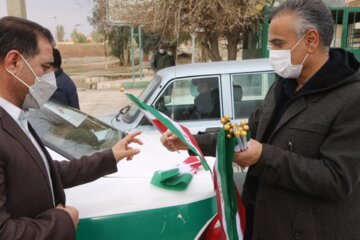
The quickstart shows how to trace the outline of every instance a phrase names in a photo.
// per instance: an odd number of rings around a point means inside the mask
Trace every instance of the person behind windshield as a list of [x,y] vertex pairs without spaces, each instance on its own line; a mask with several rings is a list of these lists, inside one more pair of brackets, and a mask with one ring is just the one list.
[[15,17],[2,17],[0,21],[0,77],[1,81],[0,98],[0,239],[23,240],[27,239],[46,240],[70,240],[75,239],[75,233],[79,219],[79,214],[77,209],[66,204],[64,189],[72,187],[92,181],[106,175],[117,171],[117,162],[125,158],[129,160],[135,155],[139,153],[139,149],[132,149],[129,144],[134,143],[143,144],[137,137],[141,132],[131,133],[117,143],[110,149],[69,161],[53,161],[39,137],[26,119],[28,108],[40,108],[50,97],[56,89],[56,78],[50,67],[53,62],[53,38],[49,30],[32,21]]
[[209,85],[209,83],[207,79],[193,79],[192,82],[197,88],[198,95],[194,98],[195,111],[195,115],[196,114],[200,115],[197,117],[202,118],[210,117],[209,116],[213,109],[212,100],[211,89]]
[[[269,41],[271,45],[269,61],[279,77],[266,95],[263,106],[252,113],[249,119],[252,139],[247,150],[234,153],[234,160],[240,167],[249,167],[246,177],[242,197],[246,210],[246,227],[244,239],[329,239],[333,240],[360,239],[360,209],[359,205],[360,193],[360,113],[358,109],[360,104],[360,63],[353,54],[343,49],[330,48],[334,35],[334,22],[331,12],[321,0],[288,0],[272,10],[270,16]],[[215,155],[216,134],[195,135],[205,155]],[[171,151],[186,149],[185,145],[169,131],[161,139],[164,145]]]
[[65,73],[61,67],[62,61],[61,55],[59,50],[55,48],[53,48],[53,53],[54,61],[52,65],[53,69],[53,71],[55,71],[56,82],[57,84],[57,88],[53,95],[51,96],[50,100],[52,100],[63,105],[72,107],[78,109],[80,109],[79,104],[79,100],[76,86],[72,79]]

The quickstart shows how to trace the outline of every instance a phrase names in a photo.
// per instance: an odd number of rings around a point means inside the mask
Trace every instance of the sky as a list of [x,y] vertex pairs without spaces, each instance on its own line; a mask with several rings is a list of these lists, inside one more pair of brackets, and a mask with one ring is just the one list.
[[[84,35],[89,35],[93,30],[92,26],[88,22],[86,18],[92,16],[93,0],[25,0],[27,18],[40,24],[49,29],[53,34],[55,36],[56,25],[63,25],[65,32],[65,40],[70,38],[71,33],[76,26],[77,31],[86,34]],[[6,0],[0,0],[0,17],[7,15],[7,9]]]

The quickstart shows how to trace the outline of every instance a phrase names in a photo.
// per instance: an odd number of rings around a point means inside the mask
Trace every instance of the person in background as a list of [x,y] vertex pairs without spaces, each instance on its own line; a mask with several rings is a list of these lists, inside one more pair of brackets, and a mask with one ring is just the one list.
[[[278,76],[277,80],[266,95],[263,106],[251,114],[249,121],[252,139],[247,150],[234,154],[234,160],[240,167],[249,167],[246,178],[242,195],[242,199],[246,208],[246,227],[244,239],[248,240],[263,239],[309,239],[328,240],[359,239],[360,233],[359,225],[360,221],[360,112],[357,108],[360,104],[360,63],[353,54],[342,49],[330,48],[334,34],[334,23],[332,15],[327,6],[320,0],[288,0],[273,9],[270,15],[269,42],[271,46],[269,60]],[[207,133],[196,137],[204,155],[215,155],[216,134]],[[186,148],[184,144],[170,132],[166,132],[161,140],[165,147],[172,151]]]
[[169,46],[167,50],[167,55],[169,59],[169,64],[167,65],[171,66],[175,66],[175,61],[174,48],[171,46]]
[[194,98],[194,102],[195,110],[194,114],[199,116],[197,117],[199,118],[208,118],[213,109],[212,99],[211,90],[209,84],[209,80],[205,79],[193,79],[192,82],[197,88],[198,95]]
[[54,60],[52,65],[55,72],[57,87],[56,91],[54,93],[51,97],[50,100],[52,100],[63,105],[69,106],[78,109],[80,109],[78,95],[76,86],[72,79],[65,73],[61,67],[62,61],[61,55],[58,49],[54,48],[53,49],[53,54]]
[[118,142],[110,149],[69,161],[54,161],[26,118],[28,109],[40,108],[50,97],[56,89],[56,79],[51,67],[53,61],[53,50],[54,40],[49,30],[32,21],[15,17],[2,17],[0,21],[0,79],[1,83],[0,94],[0,240],[73,240],[79,219],[79,214],[77,209],[66,204],[66,199],[64,188],[69,188],[95,180],[103,176],[117,171],[117,163],[124,158],[131,160],[133,156],[139,153],[139,149],[134,149],[128,145],[134,143],[143,144],[137,137],[141,132],[131,133]]
[[173,48],[171,47],[169,47],[164,55],[162,55],[159,59],[157,63],[158,69],[159,70],[163,69],[164,68],[170,67],[175,65],[174,55]]
[[[166,48],[164,44],[161,42],[160,42],[158,50],[154,53],[150,63],[152,69],[156,72],[163,68],[164,68],[163,63],[160,63],[159,65],[159,61],[162,57],[166,56],[166,52],[165,48]],[[164,62],[163,60],[162,62]]]

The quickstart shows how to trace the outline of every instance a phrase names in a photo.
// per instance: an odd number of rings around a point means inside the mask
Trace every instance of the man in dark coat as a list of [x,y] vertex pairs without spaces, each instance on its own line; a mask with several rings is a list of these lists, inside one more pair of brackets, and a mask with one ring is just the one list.
[[[318,0],[290,0],[281,4],[272,11],[269,33],[270,51],[270,61],[279,77],[266,96],[263,106],[252,114],[249,120],[252,136],[250,144],[246,151],[235,153],[234,162],[243,167],[249,166],[242,196],[247,213],[245,239],[260,239],[279,240],[284,239],[329,240],[359,239],[360,233],[359,225],[360,221],[360,110],[360,64],[353,54],[340,49],[330,49],[334,28],[331,12],[323,2]],[[214,155],[214,144],[216,140],[216,134],[206,134],[196,136],[205,155]],[[169,131],[161,140],[169,150],[186,149]]]
[[164,68],[164,63],[167,56],[166,54],[167,54],[165,49],[165,45],[161,42],[159,45],[158,51],[157,51],[154,53],[150,63],[152,69],[156,72]]
[[51,97],[50,99],[63,105],[69,106],[78,109],[80,109],[79,104],[79,100],[76,86],[72,79],[65,73],[61,67],[62,61],[61,55],[58,49],[54,48],[53,49],[53,54],[54,60],[53,65],[55,73],[56,78],[57,88],[55,92]]
[[174,47],[170,46],[169,46],[167,50],[167,55],[168,59],[169,59],[166,67],[173,66],[175,66],[176,65],[175,60]]
[[79,219],[78,210],[71,206],[66,205],[64,189],[92,181],[100,177],[117,171],[117,162],[124,158],[131,159],[133,155],[139,153],[139,149],[131,149],[128,145],[132,142],[142,143],[136,138],[139,132],[131,133],[114,145],[111,149],[69,161],[53,161],[39,137],[25,118],[28,108],[40,107],[51,95],[56,87],[56,80],[51,68],[53,60],[53,39],[49,31],[36,23],[24,19],[13,17],[5,17],[0,19],[0,77],[1,84],[0,93],[0,240],[70,240],[75,239],[75,232]]

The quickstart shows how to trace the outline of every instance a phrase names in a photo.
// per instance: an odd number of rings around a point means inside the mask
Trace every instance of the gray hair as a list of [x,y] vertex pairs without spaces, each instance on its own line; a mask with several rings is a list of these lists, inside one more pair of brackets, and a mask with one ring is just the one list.
[[327,6],[320,0],[289,0],[274,8],[271,12],[270,17],[270,21],[276,16],[280,14],[288,12],[292,12],[296,14],[298,18],[295,23],[295,31],[298,38],[302,37],[309,29],[316,29],[319,34],[320,42],[322,46],[326,48],[330,47],[334,34],[334,21],[331,12]]

